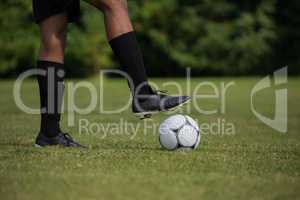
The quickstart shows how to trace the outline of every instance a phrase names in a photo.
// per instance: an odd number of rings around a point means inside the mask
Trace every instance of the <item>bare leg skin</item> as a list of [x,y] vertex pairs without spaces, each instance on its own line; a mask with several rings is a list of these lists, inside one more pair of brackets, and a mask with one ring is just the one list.
[[60,63],[64,63],[64,52],[66,44],[67,29],[68,21],[67,16],[64,14],[60,14],[58,15],[52,16],[48,18],[39,24],[40,34],[40,47],[39,51],[38,60],[55,62]]
[[104,15],[105,20],[106,32],[108,40],[111,40],[125,33],[127,33],[133,31],[133,27],[130,19],[128,14],[127,1],[128,0],[85,0],[85,1],[99,9]]

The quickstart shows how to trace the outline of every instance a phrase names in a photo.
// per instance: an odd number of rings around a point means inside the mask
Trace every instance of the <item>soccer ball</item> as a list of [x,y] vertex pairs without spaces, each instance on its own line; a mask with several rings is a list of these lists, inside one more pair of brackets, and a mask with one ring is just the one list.
[[178,114],[171,116],[164,120],[159,127],[159,140],[162,147],[168,150],[173,150],[177,149],[182,148],[194,149],[197,148],[200,142],[200,130],[198,125],[196,121],[195,121],[190,117],[186,115],[183,115]]

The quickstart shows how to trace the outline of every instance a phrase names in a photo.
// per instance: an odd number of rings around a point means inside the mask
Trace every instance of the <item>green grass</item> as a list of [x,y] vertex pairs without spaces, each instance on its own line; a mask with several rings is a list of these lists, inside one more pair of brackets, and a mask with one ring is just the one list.
[[[300,199],[300,95],[299,90],[300,82],[299,78],[290,78],[288,85],[288,132],[284,134],[270,128],[258,120],[250,110],[250,90],[260,78],[226,78],[222,79],[212,78],[209,79],[193,79],[191,87],[195,88],[198,83],[208,80],[218,84],[223,81],[235,81],[236,85],[229,89],[226,98],[226,114],[219,113],[210,115],[200,115],[192,105],[190,116],[199,120],[200,124],[216,122],[218,118],[225,118],[227,123],[233,123],[235,127],[235,134],[203,134],[199,148],[194,151],[165,151],[160,148],[157,131],[148,128],[146,134],[141,131],[134,137],[121,132],[109,135],[103,139],[103,131],[92,134],[79,134],[78,120],[84,118],[99,124],[118,123],[121,118],[137,125],[144,126],[143,122],[135,118],[129,110],[116,114],[99,114],[98,109],[87,115],[76,115],[74,127],[67,127],[67,114],[64,114],[62,123],[65,131],[69,132],[81,143],[89,145],[89,150],[69,149],[54,147],[42,149],[32,147],[39,128],[39,116],[25,114],[16,107],[12,95],[13,81],[0,81],[0,199],[111,199],[168,199],[172,200],[179,199]],[[129,95],[125,80],[105,80],[105,95],[102,103],[107,110],[125,104]],[[255,102],[256,106],[263,114],[271,117],[274,112],[274,95],[272,90],[266,90],[257,96]],[[23,86],[22,93],[26,104],[38,107],[38,92],[36,84],[28,80]],[[204,109],[220,108],[220,100],[194,100]],[[76,97],[76,105],[81,106],[87,105],[89,101],[88,92],[80,89]],[[154,117],[148,124],[158,123],[168,115],[161,114]],[[163,83],[172,79],[153,79],[161,88]],[[210,88],[206,87],[199,91],[203,94],[211,92]],[[94,85],[99,86],[99,79],[89,79]],[[182,86],[187,86],[184,79],[176,79]],[[176,93],[174,87],[168,87],[169,93]],[[181,112],[186,113],[189,106],[185,106]]]

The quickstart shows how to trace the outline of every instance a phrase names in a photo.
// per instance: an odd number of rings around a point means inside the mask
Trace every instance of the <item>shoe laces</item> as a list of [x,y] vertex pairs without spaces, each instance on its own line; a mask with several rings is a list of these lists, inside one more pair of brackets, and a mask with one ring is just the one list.
[[168,93],[168,91],[166,90],[154,90],[153,92],[154,94],[166,96]]
[[66,133],[62,133],[62,135],[66,140],[67,141],[70,143],[75,141],[73,139],[70,135],[71,134]]

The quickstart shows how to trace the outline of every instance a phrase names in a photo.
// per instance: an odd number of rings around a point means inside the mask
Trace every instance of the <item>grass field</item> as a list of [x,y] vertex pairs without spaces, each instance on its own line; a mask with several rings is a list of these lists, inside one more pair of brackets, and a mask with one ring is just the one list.
[[[250,91],[260,78],[205,78],[192,80],[191,88],[204,81],[210,81],[218,85],[222,82],[234,81],[235,85],[228,90],[226,97],[226,114],[218,113],[209,115],[199,114],[193,105],[189,115],[198,120],[200,124],[211,124],[222,118],[235,126],[234,134],[208,133],[202,134],[201,143],[198,149],[194,151],[166,151],[161,149],[158,140],[158,133],[149,127],[146,133],[140,131],[135,137],[118,131],[113,132],[105,137],[102,131],[91,134],[79,134],[78,120],[86,119],[95,124],[120,123],[120,118],[138,126],[140,123],[141,131],[145,124],[131,115],[130,109],[118,114],[99,114],[98,108],[88,115],[75,115],[75,127],[67,127],[67,114],[64,114],[63,123],[64,130],[70,132],[77,141],[90,146],[88,150],[72,149],[66,149],[55,147],[41,149],[33,147],[34,140],[39,128],[39,115],[29,115],[22,112],[14,103],[12,92],[14,81],[0,81],[0,199],[6,200],[13,199],[33,200],[38,199],[123,199],[168,199],[172,200],[197,199],[300,199],[300,101],[300,78],[290,78],[287,86],[288,90],[288,133],[280,133],[276,131],[259,121],[251,111],[250,106]],[[104,100],[100,102],[108,110],[126,103],[128,94],[126,82],[122,80],[105,80]],[[275,98],[272,88],[259,93],[255,101],[256,108],[265,115],[271,117],[274,112]],[[22,88],[23,99],[26,104],[38,107],[38,92],[37,87],[33,81],[26,81]],[[200,100],[194,99],[202,109],[219,109],[221,100]],[[81,106],[87,105],[89,98],[88,92],[84,90],[78,90],[76,97],[76,105]],[[154,117],[148,124],[157,124],[168,115],[161,114]],[[164,82],[172,79],[152,79],[161,87]],[[211,92],[210,88],[204,88],[198,92],[202,94]],[[182,86],[186,86],[185,79],[176,79]],[[89,79],[98,88],[99,79]],[[176,93],[175,89],[171,87],[166,87],[170,93]],[[187,113],[188,105],[179,112]]]

